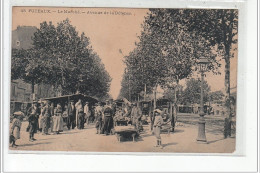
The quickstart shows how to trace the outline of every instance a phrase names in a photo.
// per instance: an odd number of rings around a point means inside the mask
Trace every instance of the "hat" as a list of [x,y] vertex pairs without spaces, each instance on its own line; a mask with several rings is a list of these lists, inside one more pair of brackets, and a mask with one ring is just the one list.
[[155,109],[154,112],[155,114],[156,112],[160,114],[163,112],[159,109]]
[[12,113],[17,116],[24,116],[24,113],[20,111]]

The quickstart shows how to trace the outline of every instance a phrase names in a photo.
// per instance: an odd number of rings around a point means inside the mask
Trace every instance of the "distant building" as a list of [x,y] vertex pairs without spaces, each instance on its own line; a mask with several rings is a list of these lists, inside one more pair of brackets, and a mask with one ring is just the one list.
[[37,30],[37,28],[36,27],[28,26],[18,26],[16,30],[12,31],[12,48],[17,49],[29,49],[33,47],[33,42],[32,38]]
[[[34,95],[32,95],[32,91],[31,84],[25,82],[20,79],[16,79],[18,80],[12,80],[11,83],[11,89],[10,98],[12,103],[19,102],[31,102],[34,100],[40,99],[41,98],[52,97],[57,95],[52,86],[45,84],[36,84],[34,87]],[[15,49],[29,49],[33,47],[33,43],[32,38],[37,30],[37,28],[32,26],[18,26],[17,29],[12,31],[12,48]]]

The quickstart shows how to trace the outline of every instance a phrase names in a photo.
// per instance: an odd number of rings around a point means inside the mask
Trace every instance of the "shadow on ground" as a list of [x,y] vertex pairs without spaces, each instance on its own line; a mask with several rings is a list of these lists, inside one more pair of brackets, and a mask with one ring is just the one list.
[[[23,147],[32,146],[36,145],[47,144],[51,144],[51,142],[46,142],[40,143],[34,142],[36,143],[31,143],[25,144],[21,145],[23,144],[17,146],[19,147],[16,148]],[[10,149],[17,149],[15,148],[11,148],[10,146]]]
[[179,144],[175,142],[171,142],[173,143],[162,144],[163,147],[175,145]]

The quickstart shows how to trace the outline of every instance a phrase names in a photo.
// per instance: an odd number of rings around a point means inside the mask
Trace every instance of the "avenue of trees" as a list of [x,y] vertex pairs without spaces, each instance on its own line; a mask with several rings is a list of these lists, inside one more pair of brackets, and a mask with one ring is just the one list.
[[[131,93],[131,98],[139,96],[144,91],[151,94],[158,85],[167,90],[174,90],[174,102],[176,106],[178,102],[178,86],[180,80],[188,78],[199,70],[197,61],[201,58],[207,58],[210,63],[206,70],[215,74],[219,74],[218,69],[220,66],[220,59],[224,59],[225,63],[225,94],[224,92],[227,121],[231,121],[230,88],[230,60],[234,55],[233,53],[236,48],[237,39],[238,19],[238,10],[230,9],[209,9],[150,9],[146,17],[142,26],[143,30],[140,36],[135,48],[129,55],[125,57],[126,70],[121,84],[122,88],[119,96],[129,98]],[[232,128],[230,122],[225,128]]]
[[101,98],[108,96],[108,93],[110,86],[111,79],[100,58],[92,49],[89,38],[83,33],[79,34],[74,26],[71,25],[68,19],[60,22],[55,26],[50,22],[42,22],[32,38],[33,42],[33,48],[25,50],[21,49],[12,49],[12,80],[20,78],[26,82],[32,84],[32,92],[34,92],[34,84],[44,83],[49,84],[55,88],[61,90],[62,94],[70,94],[78,92]]

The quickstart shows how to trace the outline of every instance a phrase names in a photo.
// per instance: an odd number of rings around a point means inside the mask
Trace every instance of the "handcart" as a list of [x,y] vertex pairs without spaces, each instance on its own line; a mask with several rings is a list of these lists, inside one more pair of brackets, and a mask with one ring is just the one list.
[[135,141],[135,139],[139,134],[135,127],[131,125],[127,126],[115,126],[115,134],[117,138],[118,141],[121,142],[121,137],[127,137],[131,136],[133,140],[134,143]]

